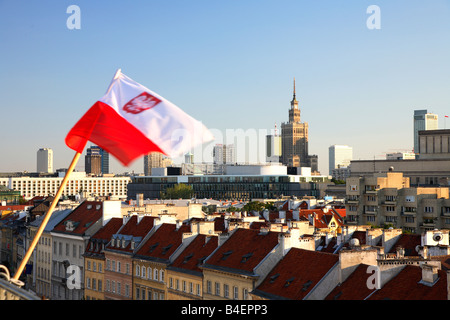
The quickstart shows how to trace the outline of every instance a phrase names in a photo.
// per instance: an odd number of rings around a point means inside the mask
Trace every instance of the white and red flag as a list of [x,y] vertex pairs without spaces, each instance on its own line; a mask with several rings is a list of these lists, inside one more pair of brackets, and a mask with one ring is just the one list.
[[68,133],[65,140],[67,146],[81,154],[87,142],[91,141],[114,156],[124,165],[128,165],[139,156],[153,152],[159,152],[171,157],[176,157],[197,146],[215,139],[210,131],[199,121],[193,118],[178,107],[164,98],[126,76],[118,69],[105,95],[90,108]]

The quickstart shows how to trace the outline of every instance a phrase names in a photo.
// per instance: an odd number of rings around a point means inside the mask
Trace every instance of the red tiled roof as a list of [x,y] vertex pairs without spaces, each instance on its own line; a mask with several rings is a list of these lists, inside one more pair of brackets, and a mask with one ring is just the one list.
[[391,249],[389,253],[395,253],[397,248],[397,247],[401,247],[406,250],[405,251],[405,256],[419,256],[419,254],[416,250],[416,246],[421,244],[421,235],[419,234],[402,234],[400,238]]
[[[57,224],[53,230],[55,232],[74,234],[79,235],[83,235],[89,227],[93,225],[97,221],[102,218],[103,213],[102,208],[103,205],[101,201],[85,201],[76,208],[64,219],[58,224]],[[70,224],[74,227],[71,231],[66,229],[66,225],[68,225]]]
[[111,220],[104,226],[100,229],[90,238],[89,243],[86,248],[85,253],[98,254],[102,254],[102,245],[97,245],[97,243],[107,243],[111,239],[112,235],[116,233],[120,228],[123,224],[123,218],[111,218]]
[[[369,265],[360,264],[349,276],[343,283],[335,287],[328,295],[324,300],[363,300],[372,293],[376,289],[368,289],[367,282],[369,277],[373,277],[373,272],[367,273]],[[370,283],[374,283],[371,280]]]
[[297,300],[303,299],[311,290],[329,271],[339,260],[339,256],[334,254],[325,253],[314,251],[295,248],[291,248],[289,251],[272,270],[264,280],[256,289],[255,293],[269,296],[276,299],[279,297],[286,299]]
[[234,232],[205,263],[205,267],[218,268],[222,269],[227,268],[249,272],[253,272],[253,270],[259,263],[278,243],[278,238],[279,232],[269,232],[262,234],[259,230],[239,228],[234,231]]
[[321,209],[301,209],[299,212],[299,217],[304,219],[308,219],[310,216],[314,217],[314,224],[315,228],[329,228],[329,225],[333,217],[334,217],[338,225],[340,226],[344,225],[344,223],[340,216],[335,213],[334,211],[329,209],[328,212],[325,212]]
[[[125,236],[130,236],[139,238],[143,239],[154,226],[154,221],[157,217],[149,216],[144,216],[139,219],[137,215],[132,215],[126,223],[114,235],[120,238],[120,235]],[[113,246],[109,243],[106,248],[111,249],[115,251],[121,251],[125,253],[132,253],[134,249],[131,248],[131,241],[124,246],[126,247],[120,246]]]
[[136,253],[136,256],[147,258],[159,259],[168,261],[172,253],[181,245],[182,241],[182,235],[187,232],[191,232],[190,225],[186,225],[184,224],[177,229],[177,225],[175,224],[164,223],[158,228],[154,234],[150,236],[147,240],[139,249]]
[[171,267],[197,272],[201,272],[199,265],[217,248],[218,244],[218,236],[207,236],[202,234],[198,234],[195,238],[172,263]]
[[422,271],[421,267],[410,265],[406,265],[399,274],[372,295],[368,300],[384,300],[388,299],[393,300],[447,300],[447,278],[446,271],[442,270],[438,270],[438,276],[439,278],[435,284],[431,287],[420,283],[422,276]]

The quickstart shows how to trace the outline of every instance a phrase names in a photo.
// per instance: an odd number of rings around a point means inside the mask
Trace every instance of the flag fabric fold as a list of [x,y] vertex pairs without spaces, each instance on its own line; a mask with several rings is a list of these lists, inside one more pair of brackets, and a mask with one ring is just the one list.
[[127,166],[139,156],[153,152],[159,152],[171,157],[179,156],[197,146],[215,139],[210,131],[199,121],[189,115],[169,101],[123,74],[118,69],[105,95],[90,108],[68,133],[65,140],[67,146],[81,154],[88,141],[91,141],[117,158],[123,165]]

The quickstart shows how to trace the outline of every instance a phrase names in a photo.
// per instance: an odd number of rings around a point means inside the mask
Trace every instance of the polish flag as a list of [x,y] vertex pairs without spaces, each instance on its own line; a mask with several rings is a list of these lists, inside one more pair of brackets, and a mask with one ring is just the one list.
[[153,152],[159,152],[171,157],[177,157],[197,146],[215,139],[210,131],[201,123],[164,98],[126,76],[118,69],[105,95],[90,108],[69,132],[65,139],[66,145],[77,152],[82,153],[88,141],[91,141],[117,158],[123,165],[127,166],[138,157]]

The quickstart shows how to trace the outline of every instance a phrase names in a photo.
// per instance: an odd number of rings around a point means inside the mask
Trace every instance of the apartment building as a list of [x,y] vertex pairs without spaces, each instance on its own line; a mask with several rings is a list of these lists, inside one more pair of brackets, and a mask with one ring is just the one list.
[[363,225],[367,224],[381,226],[391,226],[403,229],[413,233],[417,233],[436,228],[448,228],[450,224],[450,204],[448,187],[410,187],[409,178],[403,176],[403,172],[390,172],[384,174],[376,174],[371,177],[351,177],[347,179],[346,194],[346,223],[352,225]]
[[184,238],[184,233],[189,233],[191,229],[190,225],[182,224],[164,223],[149,237],[143,242],[136,251],[133,257],[133,300],[167,300],[167,267],[180,251],[179,247],[186,243],[186,238]]
[[84,274],[84,281],[85,285],[84,296],[84,300],[104,300],[105,280],[105,259],[104,248],[109,242],[113,234],[114,234],[123,226],[123,219],[118,217],[112,218],[97,232],[90,238],[84,254],[85,263],[84,266],[85,273]]
[[104,248],[105,262],[106,264],[104,277],[105,285],[104,296],[105,300],[131,300],[133,297],[133,264],[132,257],[136,248],[152,229],[155,225],[156,217],[135,214],[123,217],[123,224],[119,231],[113,234],[109,242]]
[[60,222],[53,229],[50,233],[52,237],[52,246],[53,250],[52,257],[52,300],[81,300],[84,296],[84,256],[85,249],[90,237],[94,234],[102,227],[103,215],[103,202],[99,201],[84,201]]
[[[73,209],[66,209],[64,210],[57,210],[53,212],[43,232],[29,261],[29,264],[33,266],[32,273],[28,275],[27,280],[29,287],[33,289],[38,296],[48,298],[52,297],[52,284],[51,286],[52,274],[53,249],[52,241],[51,230],[71,213]],[[31,222],[27,230],[27,249],[34,239],[38,229],[42,223],[44,216],[40,216]]]

